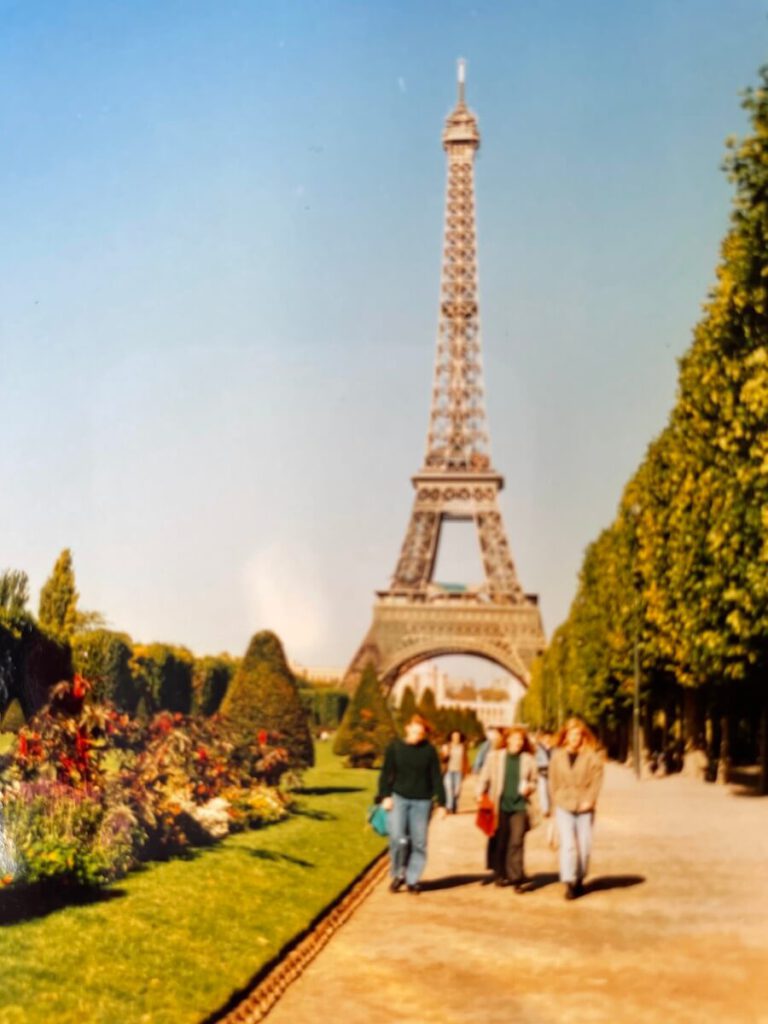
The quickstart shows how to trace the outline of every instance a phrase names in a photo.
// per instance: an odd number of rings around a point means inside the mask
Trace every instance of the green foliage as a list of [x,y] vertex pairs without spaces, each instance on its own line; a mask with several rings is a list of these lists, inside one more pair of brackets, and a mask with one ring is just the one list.
[[29,599],[29,586],[27,574],[23,571],[13,570],[5,570],[0,575],[0,615],[14,617],[24,613]]
[[300,691],[302,701],[306,709],[313,727],[316,731],[337,729],[343,717],[350,700],[349,694],[345,691],[331,687],[321,686],[304,686]]
[[148,645],[138,645],[134,649],[131,665],[131,673],[136,682],[137,692],[144,698],[145,706],[151,714],[164,709],[187,715],[191,711],[192,705],[194,659],[190,651],[185,648],[156,643]]
[[431,724],[436,724],[438,713],[438,709],[434,693],[431,688],[426,688],[421,695],[417,705],[417,712]]
[[398,720],[401,726],[404,726],[406,722],[410,720],[417,711],[417,704],[414,692],[410,686],[406,686],[403,691],[398,710]]
[[107,701],[121,709],[133,712],[136,707],[139,694],[131,667],[131,661],[133,654],[130,637],[102,629],[77,634],[72,641],[73,662],[75,671],[87,677],[92,684],[94,700]]
[[5,703],[15,698],[19,701],[25,714],[29,716],[45,704],[48,700],[51,687],[56,683],[72,676],[71,651],[67,643],[41,629],[27,613],[0,620],[0,697]]
[[65,548],[58,557],[50,576],[41,589],[38,617],[41,626],[56,635],[68,638],[72,636],[77,626],[78,619],[77,606],[79,595],[76,589],[73,563],[70,549]]
[[244,729],[258,730],[263,729],[277,737],[281,745],[286,747],[295,766],[304,767],[313,764],[314,754],[307,713],[302,703],[296,681],[290,670],[281,644],[275,633],[263,631],[254,635],[243,659],[233,677],[221,706],[221,713]]
[[226,655],[203,657],[194,661],[192,683],[193,691],[192,706],[194,713],[210,716],[216,713],[220,707],[236,668],[235,660]]
[[395,724],[374,668],[369,664],[365,669],[357,688],[347,708],[335,738],[333,747],[334,753],[347,757],[349,764],[355,767],[371,767],[380,763],[387,746],[396,736]]
[[523,707],[530,721],[552,724],[554,706],[560,716],[576,711],[594,723],[627,720],[632,694],[634,648],[639,651],[644,703],[667,701],[671,686],[697,691],[711,707],[734,705],[737,686],[744,697],[768,707],[768,339],[768,68],[763,68],[759,88],[747,90],[744,105],[752,119],[752,130],[745,140],[730,142],[726,168],[736,190],[730,228],[722,246],[717,278],[689,349],[681,360],[677,398],[668,423],[625,488],[614,523],[587,549],[570,613],[542,659]]
[[133,862],[133,838],[136,822],[127,807],[109,807],[97,794],[92,796],[56,782],[42,781],[35,784],[28,783],[6,794],[3,804],[4,837],[13,856],[13,879],[16,885],[51,884],[85,887],[100,886],[124,875]]

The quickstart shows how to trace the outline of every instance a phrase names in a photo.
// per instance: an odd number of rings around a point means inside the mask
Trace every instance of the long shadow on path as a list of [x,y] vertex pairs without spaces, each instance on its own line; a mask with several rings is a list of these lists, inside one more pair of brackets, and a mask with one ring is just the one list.
[[443,889],[447,889],[484,882],[492,876],[485,872],[481,874],[476,873],[470,874],[458,874],[446,876],[441,878],[424,881],[421,885],[423,891],[434,891]]
[[584,895],[589,895],[593,893],[607,890],[632,887],[644,883],[646,880],[645,876],[635,875],[607,875],[594,878],[584,884]]

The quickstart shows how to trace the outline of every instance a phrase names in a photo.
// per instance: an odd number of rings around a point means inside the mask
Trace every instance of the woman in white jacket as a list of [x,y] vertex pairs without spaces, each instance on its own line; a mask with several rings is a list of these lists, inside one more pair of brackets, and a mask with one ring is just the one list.
[[478,799],[487,792],[493,802],[496,813],[496,829],[489,842],[488,864],[494,872],[496,885],[503,886],[512,885],[517,893],[522,892],[525,879],[523,862],[525,833],[537,820],[536,796],[538,775],[531,742],[524,727],[515,726],[507,731],[505,744],[502,748],[491,752],[483,765],[478,784]]

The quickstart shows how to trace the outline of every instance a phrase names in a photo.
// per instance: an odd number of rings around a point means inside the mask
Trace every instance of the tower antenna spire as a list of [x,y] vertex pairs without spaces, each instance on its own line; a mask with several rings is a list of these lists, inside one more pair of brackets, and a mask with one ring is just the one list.
[[466,59],[460,57],[457,62],[458,100],[459,104],[464,104],[465,100]]

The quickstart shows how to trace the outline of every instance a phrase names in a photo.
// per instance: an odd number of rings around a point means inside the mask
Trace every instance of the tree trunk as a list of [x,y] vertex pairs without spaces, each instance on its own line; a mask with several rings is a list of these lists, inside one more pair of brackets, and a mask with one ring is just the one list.
[[765,688],[762,699],[759,746],[759,759],[760,763],[759,786],[759,793],[762,795],[768,795],[768,687]]
[[720,721],[720,740],[717,773],[717,782],[721,784],[727,784],[730,780],[731,761],[730,750],[731,737],[730,720],[730,716],[726,713],[721,716]]
[[706,777],[707,758],[705,750],[705,731],[703,719],[703,703],[700,688],[685,688],[684,693],[684,740],[683,773],[701,779]]

